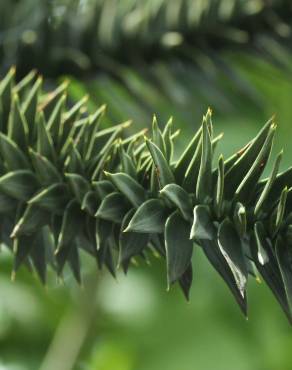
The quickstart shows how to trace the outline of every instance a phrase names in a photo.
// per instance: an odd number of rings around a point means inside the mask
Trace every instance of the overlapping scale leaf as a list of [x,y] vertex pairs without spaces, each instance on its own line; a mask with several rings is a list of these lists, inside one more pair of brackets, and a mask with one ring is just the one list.
[[152,253],[166,259],[168,287],[177,281],[187,299],[189,297],[193,274],[196,269],[196,259],[192,257],[193,248],[201,248],[209,263],[223,279],[246,316],[247,310],[247,281],[255,275],[254,266],[272,291],[288,318],[292,323],[292,168],[278,174],[282,152],[278,155],[268,178],[260,179],[270,156],[276,126],[273,119],[268,122],[254,139],[225,161],[221,155],[215,156],[215,147],[222,135],[214,136],[210,109],[206,112],[201,126],[177,160],[173,161],[174,140],[177,134],[172,118],[163,127],[154,116],[152,130],[126,134],[130,121],[111,126],[104,125],[105,105],[91,114],[85,110],[88,96],[73,104],[66,99],[67,81],[51,92],[43,92],[41,79],[34,71],[16,85],[14,81],[15,72],[12,68],[0,83],[0,189],[1,239],[14,253],[13,277],[22,265],[32,268],[45,284],[48,266],[61,275],[65,266],[69,267],[78,283],[82,278],[82,260],[79,254],[86,252],[96,259],[98,268],[106,268],[113,276],[120,265],[126,273],[133,261],[140,257],[144,259]]

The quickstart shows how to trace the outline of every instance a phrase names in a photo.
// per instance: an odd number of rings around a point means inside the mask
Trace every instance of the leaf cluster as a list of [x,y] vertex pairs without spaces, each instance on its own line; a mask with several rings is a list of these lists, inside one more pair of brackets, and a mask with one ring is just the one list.
[[32,72],[16,85],[14,68],[0,82],[0,192],[1,242],[10,247],[14,255],[13,276],[23,263],[35,270],[45,284],[48,265],[61,277],[65,264],[70,267],[77,281],[81,281],[80,251],[84,250],[96,260],[99,269],[107,268],[113,276],[120,265],[126,273],[130,265],[138,258],[147,259],[150,253],[166,258],[168,287],[177,282],[188,299],[192,280],[192,256],[194,248],[201,248],[209,262],[225,282],[245,315],[247,314],[247,279],[260,275],[274,294],[288,318],[292,322],[292,197],[292,168],[278,174],[282,151],[275,159],[271,173],[267,179],[260,179],[270,157],[276,126],[273,119],[269,120],[254,139],[228,159],[214,157],[215,146],[222,135],[214,137],[211,110],[203,117],[202,124],[176,161],[173,156],[174,142],[178,134],[170,119],[161,130],[154,116],[151,132],[142,131],[132,135],[125,133],[130,121],[109,127],[103,127],[104,105],[91,115],[86,112],[87,96],[68,108],[65,82],[47,94],[42,91],[42,79]]
[[258,0],[243,1],[239,0],[212,0],[196,1],[182,0],[173,2],[165,0],[121,1],[94,0],[83,2],[79,0],[57,0],[53,1],[41,0],[25,0],[21,1],[1,2],[0,7],[0,57],[7,68],[7,62],[16,64],[19,72],[25,73],[33,67],[48,75],[64,73],[78,73],[98,68],[112,73],[115,59],[122,63],[141,65],[141,60],[151,61],[167,59],[171,56],[200,64],[210,64],[214,58],[211,51],[217,48],[229,48],[249,46],[258,51],[262,50],[262,56],[280,62],[283,58],[282,46],[290,40],[291,29],[290,24],[291,11],[290,2],[286,0],[272,0],[265,2]]

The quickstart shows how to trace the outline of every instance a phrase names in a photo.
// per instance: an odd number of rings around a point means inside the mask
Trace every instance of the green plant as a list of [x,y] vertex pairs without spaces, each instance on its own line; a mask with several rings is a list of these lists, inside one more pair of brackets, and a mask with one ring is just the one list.
[[109,60],[118,60],[124,63],[139,66],[145,61],[149,62],[159,59],[167,59],[171,56],[188,60],[192,63],[197,60],[198,64],[211,63],[214,58],[212,50],[223,47],[250,47],[261,52],[262,56],[284,62],[279,56],[279,44],[289,42],[291,32],[289,20],[292,11],[288,0],[273,0],[266,2],[259,0],[213,0],[195,1],[183,0],[172,2],[161,0],[149,0],[145,1],[129,0],[125,1],[89,0],[85,1],[77,0],[41,0],[36,3],[34,0],[16,1],[0,4],[1,15],[0,36],[0,56],[4,63],[16,63],[20,71],[25,72],[29,68],[36,67],[44,73],[51,75],[59,74],[61,70],[83,71],[98,68],[102,70],[111,71]]
[[257,276],[258,271],[278,300],[290,321],[292,304],[291,263],[292,224],[291,219],[292,169],[277,174],[282,153],[277,156],[270,176],[262,181],[261,176],[269,158],[276,126],[271,118],[257,136],[242,149],[226,160],[220,156],[218,162],[213,155],[216,145],[221,136],[214,137],[210,109],[203,118],[202,125],[177,161],[173,159],[173,143],[179,131],[173,131],[171,118],[161,131],[154,116],[151,135],[144,130],[135,134],[123,134],[130,122],[102,128],[103,105],[93,114],[88,114],[85,109],[86,97],[68,109],[66,99],[66,82],[47,94],[42,93],[42,79],[33,72],[16,85],[14,81],[15,69],[11,69],[0,85],[1,128],[0,139],[1,170],[0,189],[1,241],[13,250],[14,256],[13,276],[22,264],[35,269],[44,283],[48,264],[60,275],[67,262],[77,281],[81,281],[79,253],[82,248],[96,259],[99,268],[105,267],[114,275],[118,263],[126,273],[132,260],[137,257],[146,258],[150,252],[166,258],[168,287],[178,281],[187,299],[192,281],[192,256],[194,244],[200,246],[210,263],[227,284],[244,314],[247,315],[246,286],[249,275]]
[[[289,43],[291,38],[290,20],[291,6],[287,0],[274,0],[267,2],[260,0],[211,0],[197,1],[181,0],[177,1],[153,0],[142,1],[132,0],[122,1],[110,0],[40,0],[36,2],[32,0],[12,1],[0,3],[0,71],[5,72],[10,65],[17,65],[17,79],[21,78],[34,67],[46,76],[55,77],[64,74],[87,79],[87,86],[94,89],[94,96],[102,102],[111,104],[110,117],[129,116],[143,122],[154,111],[160,114],[165,109],[164,116],[169,115],[169,104],[181,107],[181,121],[186,123],[193,114],[194,98],[198,107],[211,103],[217,113],[239,113],[244,103],[262,112],[266,99],[254,83],[254,79],[248,79],[241,62],[247,59],[251,65],[266,63],[285,74],[285,81],[291,74]],[[119,104],[119,99],[128,101]],[[203,112],[197,110],[199,118]]]

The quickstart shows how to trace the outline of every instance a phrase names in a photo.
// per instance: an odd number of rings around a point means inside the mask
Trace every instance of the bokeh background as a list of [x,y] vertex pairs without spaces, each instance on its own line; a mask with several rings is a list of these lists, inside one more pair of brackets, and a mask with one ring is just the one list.
[[[35,67],[46,79],[46,85],[51,86],[69,77],[71,81],[69,92],[72,102],[89,93],[91,110],[104,103],[108,105],[107,124],[118,123],[131,117],[134,121],[133,130],[149,126],[154,112],[163,126],[170,115],[181,132],[176,151],[193,134],[209,105],[213,109],[215,130],[224,133],[224,142],[217,147],[225,156],[242,146],[275,113],[279,131],[274,146],[275,153],[284,147],[283,169],[291,165],[292,109],[292,2],[287,0],[9,0],[0,0],[0,73],[2,77],[11,65],[16,64],[18,80]],[[194,277],[190,303],[186,303],[180,291],[175,287],[167,293],[164,262],[153,258],[148,265],[141,262],[130,270],[126,278],[121,272],[115,280],[106,273],[97,273],[95,266],[84,256],[83,287],[77,286],[68,270],[64,272],[64,282],[58,282],[52,274],[45,288],[24,267],[13,284],[10,278],[12,258],[3,245],[0,257],[0,370],[209,370],[292,370],[292,330],[266,286],[252,279],[249,284],[249,321],[244,319],[224,284],[206,262],[199,248],[195,250],[193,259]]]

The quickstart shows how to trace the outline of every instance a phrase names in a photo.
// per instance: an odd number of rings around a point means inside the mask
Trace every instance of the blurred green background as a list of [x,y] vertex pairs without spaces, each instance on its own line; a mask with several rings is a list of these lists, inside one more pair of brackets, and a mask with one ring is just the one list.
[[[226,155],[239,148],[254,135],[265,121],[275,114],[278,130],[274,151],[285,150],[283,169],[291,164],[292,106],[291,1],[271,0],[140,0],[0,0],[0,70],[2,76],[10,65],[17,64],[18,79],[34,67],[47,77],[48,86],[69,77],[71,81],[69,93],[73,101],[89,93],[91,110],[107,102],[109,125],[132,117],[134,130],[149,126],[154,112],[163,126],[171,114],[176,125],[181,131],[176,150],[180,152],[180,144],[187,141],[200,123],[202,115],[210,105],[213,109],[215,131],[224,133],[224,143],[217,146],[219,151]],[[45,289],[26,269],[21,270],[13,284],[10,279],[12,257],[3,245],[0,257],[0,370],[195,370],[292,370],[292,334],[288,323],[266,286],[251,279],[249,285],[249,321],[244,320],[223,282],[209,266],[198,247],[193,256],[194,278],[190,303],[186,303],[181,293],[176,287],[167,293],[164,262],[153,258],[148,265],[141,261],[130,270],[126,278],[121,272],[115,281],[109,274],[97,273],[95,266],[84,255],[83,287],[76,286],[68,270],[64,275],[64,282],[58,282],[52,275]]]

